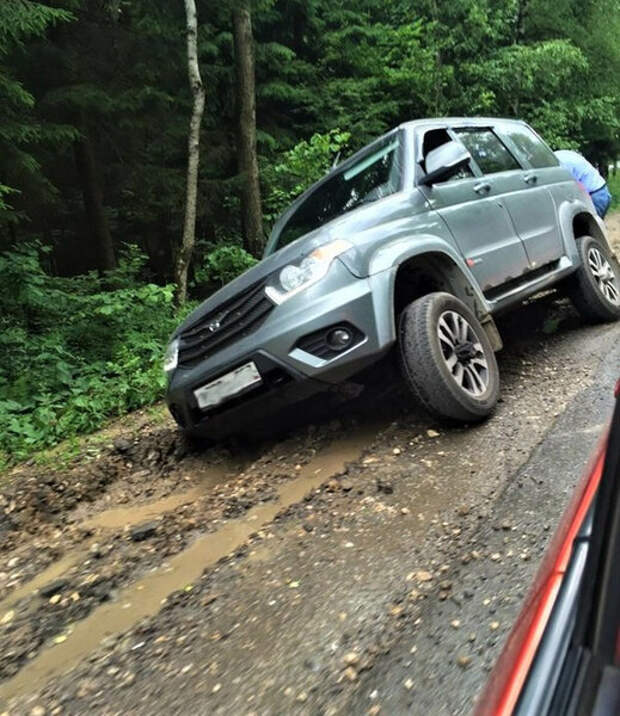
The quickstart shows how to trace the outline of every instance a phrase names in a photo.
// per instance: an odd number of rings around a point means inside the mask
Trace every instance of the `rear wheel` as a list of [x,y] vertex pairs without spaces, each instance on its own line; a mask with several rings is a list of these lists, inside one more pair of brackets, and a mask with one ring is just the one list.
[[475,316],[463,302],[448,293],[431,293],[411,303],[401,314],[399,324],[399,355],[401,370],[408,387],[427,411],[440,418],[463,422],[477,422],[489,416],[495,408],[499,394],[499,372],[493,349],[483,328]]
[[601,241],[592,237],[587,236],[580,238],[577,242],[581,263],[580,267],[569,280],[568,289],[571,300],[584,319],[592,323],[609,322],[620,319],[620,269],[617,262],[606,245]]

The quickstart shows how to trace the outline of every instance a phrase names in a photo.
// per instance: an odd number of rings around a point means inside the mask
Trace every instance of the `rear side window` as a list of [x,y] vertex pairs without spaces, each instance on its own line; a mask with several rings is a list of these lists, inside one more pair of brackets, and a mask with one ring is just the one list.
[[541,168],[557,166],[559,162],[553,153],[536,135],[532,130],[525,126],[515,125],[507,125],[502,127],[502,132],[513,141],[518,150],[533,168]]
[[521,168],[517,161],[505,146],[491,130],[485,129],[456,129],[455,131],[484,174],[489,174],[517,169]]

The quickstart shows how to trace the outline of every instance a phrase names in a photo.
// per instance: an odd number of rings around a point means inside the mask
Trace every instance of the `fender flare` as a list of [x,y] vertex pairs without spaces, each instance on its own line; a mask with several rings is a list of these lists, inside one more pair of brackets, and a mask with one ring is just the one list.
[[595,237],[603,240],[609,245],[605,224],[584,201],[578,200],[564,201],[558,208],[558,219],[563,240],[566,254],[571,260],[573,264],[577,264],[579,259],[575,241],[574,224],[575,218],[579,216],[583,217],[588,223],[590,227],[590,231]]
[[398,271],[405,264],[418,258],[433,261],[446,279],[446,290],[464,301],[473,311],[484,327],[495,350],[501,349],[501,340],[491,314],[491,306],[485,298],[469,268],[460,254],[445,240],[437,236],[429,234],[417,234],[396,239],[383,245],[372,258],[369,268],[369,279],[374,293],[381,294],[379,303],[388,307],[389,321],[381,332],[384,338],[396,339],[395,293]]

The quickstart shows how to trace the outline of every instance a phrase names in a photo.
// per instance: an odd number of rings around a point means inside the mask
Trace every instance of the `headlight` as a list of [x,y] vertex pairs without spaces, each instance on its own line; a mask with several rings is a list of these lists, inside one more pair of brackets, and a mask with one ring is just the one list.
[[339,255],[352,248],[352,244],[344,240],[339,239],[319,247],[303,259],[297,264],[289,264],[282,269],[273,283],[266,288],[266,295],[276,303],[280,304],[300,291],[319,281],[326,275],[333,260]]
[[163,368],[166,373],[170,373],[177,367],[178,361],[179,344],[179,340],[180,339],[176,338],[169,344],[165,352],[163,364]]

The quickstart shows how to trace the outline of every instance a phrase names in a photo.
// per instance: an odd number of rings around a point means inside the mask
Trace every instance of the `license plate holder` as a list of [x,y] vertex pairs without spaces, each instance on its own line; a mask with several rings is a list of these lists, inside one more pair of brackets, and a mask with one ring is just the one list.
[[215,380],[210,382],[194,391],[194,396],[200,409],[205,410],[218,405],[262,383],[262,379],[255,363],[251,361],[245,364]]

